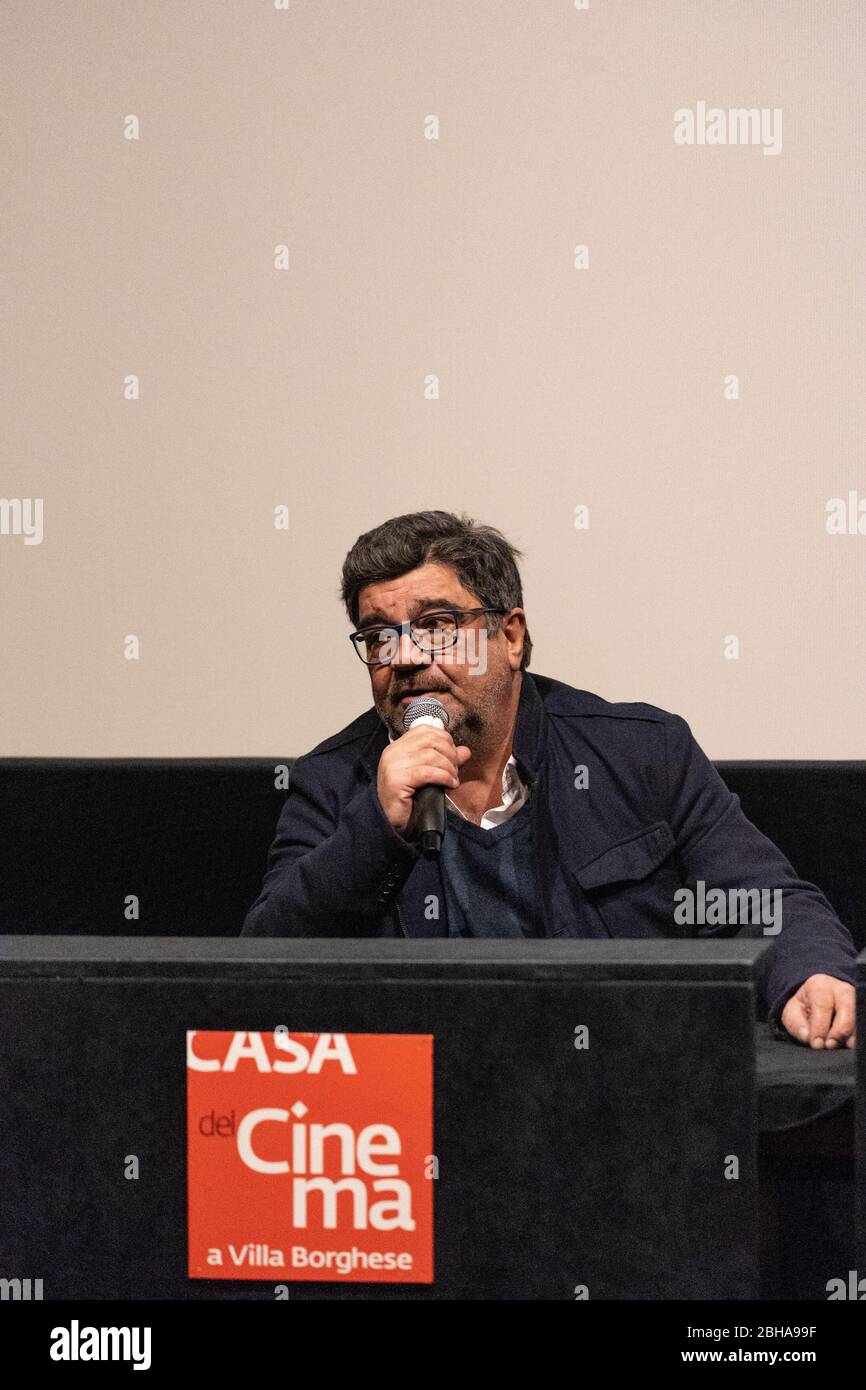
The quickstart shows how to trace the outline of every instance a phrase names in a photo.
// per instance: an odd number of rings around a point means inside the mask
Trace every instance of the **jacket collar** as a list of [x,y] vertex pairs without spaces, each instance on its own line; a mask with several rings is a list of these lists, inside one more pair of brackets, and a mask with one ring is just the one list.
[[[522,779],[530,788],[536,779],[546,751],[546,719],[543,702],[533,676],[527,671],[523,671],[521,679],[521,686],[512,749]],[[374,706],[370,712],[375,717],[377,726],[372,735],[361,751],[360,758],[371,780],[375,780],[380,756],[389,742],[387,729]]]

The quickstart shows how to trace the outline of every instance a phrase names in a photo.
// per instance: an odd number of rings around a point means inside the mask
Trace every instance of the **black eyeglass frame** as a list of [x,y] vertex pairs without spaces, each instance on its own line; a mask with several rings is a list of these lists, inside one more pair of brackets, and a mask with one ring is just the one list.
[[437,617],[447,617],[455,620],[455,628],[454,639],[443,650],[449,650],[456,644],[459,632],[465,624],[462,620],[469,616],[492,613],[503,615],[511,610],[504,608],[483,607],[460,610],[452,610],[432,609],[419,614],[413,619],[397,624],[374,624],[349,634],[349,639],[363,664],[369,667],[394,664],[394,657],[389,661],[367,660],[361,651],[361,644],[370,632],[379,631],[397,634],[396,652],[399,652],[403,636],[408,635],[416,647],[425,655],[432,655],[420,645],[412,631],[412,626],[422,620]]

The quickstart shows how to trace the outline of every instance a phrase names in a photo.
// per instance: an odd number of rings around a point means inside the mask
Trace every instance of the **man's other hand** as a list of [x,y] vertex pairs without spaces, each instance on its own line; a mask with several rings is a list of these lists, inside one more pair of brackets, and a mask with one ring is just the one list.
[[854,1048],[856,1038],[855,988],[847,982],[825,974],[815,974],[808,978],[788,1000],[781,1014],[781,1021],[789,1034],[797,1040],[814,1048],[826,1047],[832,1049],[843,1047]]

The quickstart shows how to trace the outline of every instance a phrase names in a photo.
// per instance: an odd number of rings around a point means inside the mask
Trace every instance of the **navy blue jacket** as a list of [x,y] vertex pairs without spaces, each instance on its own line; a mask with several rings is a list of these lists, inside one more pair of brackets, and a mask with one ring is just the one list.
[[[512,750],[527,785],[544,920],[549,937],[610,937],[762,936],[761,923],[676,925],[675,890],[703,881],[707,888],[781,888],[782,930],[773,937],[762,987],[771,1020],[776,1026],[786,999],[813,973],[826,973],[854,984],[855,944],[821,890],[798,877],[786,857],[748,819],[681,717],[644,703],[610,703],[594,694],[524,671]],[[448,936],[447,914],[438,861],[428,861],[388,823],[376,791],[377,765],[389,735],[374,706],[294,763],[260,894],[247,915],[241,934],[265,936]],[[432,893],[440,905],[438,920],[429,920],[424,909]],[[581,767],[587,770],[588,787],[577,789]]]

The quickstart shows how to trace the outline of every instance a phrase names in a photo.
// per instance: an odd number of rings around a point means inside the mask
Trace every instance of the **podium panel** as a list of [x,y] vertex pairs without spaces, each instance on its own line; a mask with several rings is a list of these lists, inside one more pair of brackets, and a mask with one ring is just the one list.
[[[0,945],[0,1277],[43,1280],[44,1298],[274,1298],[277,1284],[295,1298],[626,1299],[746,1299],[758,1297],[755,962],[769,947],[761,941],[428,941],[5,937]],[[433,1062],[432,1150],[423,1180],[433,1184],[433,1282],[350,1282],[333,1268],[325,1279],[297,1278],[291,1267],[266,1265],[255,1278],[189,1278],[187,1259],[187,1033],[260,1034],[270,1048],[277,1029],[299,1034],[430,1036]],[[214,1177],[239,1147],[240,1114],[223,1125],[213,1111]],[[237,1076],[259,1069],[248,1035],[234,1061]],[[281,1162],[281,1128],[270,1124],[266,1162]],[[293,1076],[272,1079],[287,1108],[293,1103]],[[352,1246],[343,1227],[327,1234],[333,1245]],[[243,1240],[258,1245],[257,1230],[244,1229]],[[218,1057],[205,1037],[201,1056]]]

